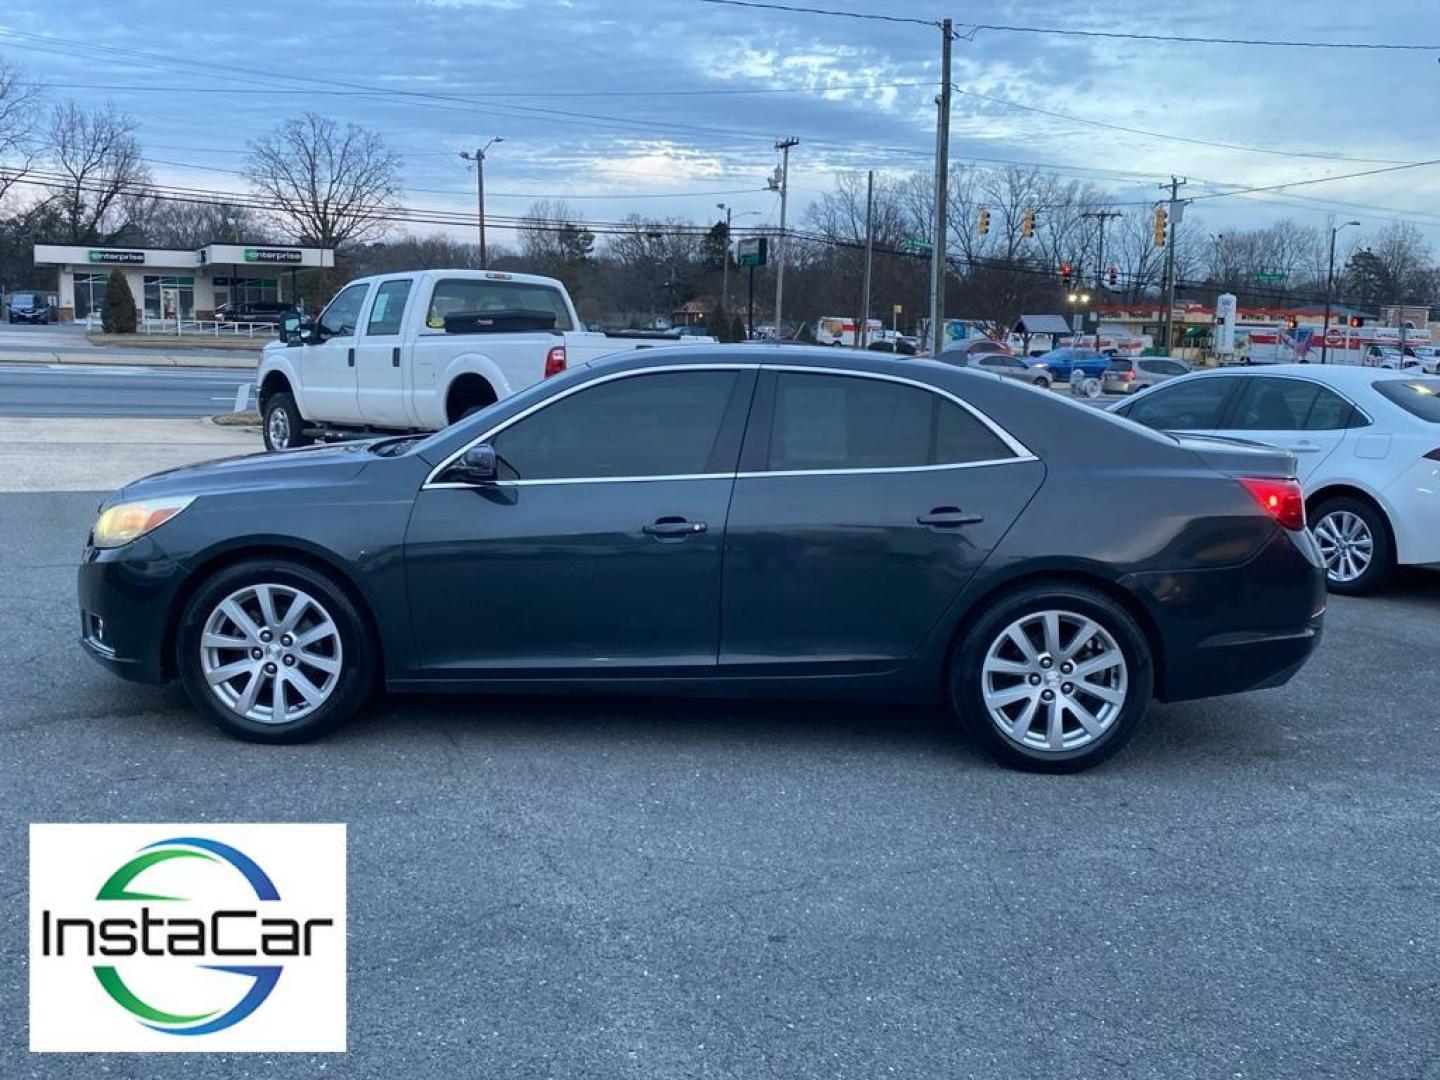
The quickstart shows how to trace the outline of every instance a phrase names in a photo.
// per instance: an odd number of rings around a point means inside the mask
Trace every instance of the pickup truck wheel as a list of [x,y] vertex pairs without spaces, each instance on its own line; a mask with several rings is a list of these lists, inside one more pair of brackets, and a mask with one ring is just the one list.
[[292,396],[287,393],[277,393],[266,399],[262,419],[264,445],[268,451],[277,451],[308,445],[312,440],[303,434],[303,420]]

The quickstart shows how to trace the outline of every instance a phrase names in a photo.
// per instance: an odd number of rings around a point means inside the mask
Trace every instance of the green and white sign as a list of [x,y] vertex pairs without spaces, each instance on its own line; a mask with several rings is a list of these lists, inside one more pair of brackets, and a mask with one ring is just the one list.
[[1270,285],[1280,285],[1285,283],[1288,279],[1288,272],[1280,270],[1267,270],[1258,272],[1255,275],[1256,283]]
[[88,262],[92,264],[142,264],[146,261],[144,251],[122,250],[90,249],[88,253]]
[[244,253],[244,260],[248,263],[293,263],[298,264],[302,262],[302,253],[299,249],[279,248],[245,248]]
[[755,237],[740,240],[737,245],[737,264],[742,267],[752,267],[766,265],[768,253],[768,237]]

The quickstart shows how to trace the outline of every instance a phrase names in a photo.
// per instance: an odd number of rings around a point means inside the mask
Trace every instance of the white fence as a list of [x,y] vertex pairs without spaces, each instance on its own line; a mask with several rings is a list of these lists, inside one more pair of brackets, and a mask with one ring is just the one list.
[[[205,335],[217,337],[270,337],[276,334],[278,327],[271,323],[240,322],[209,320],[153,318],[146,316],[137,322],[137,333],[152,335]],[[88,331],[101,329],[101,318],[93,314],[80,321]]]

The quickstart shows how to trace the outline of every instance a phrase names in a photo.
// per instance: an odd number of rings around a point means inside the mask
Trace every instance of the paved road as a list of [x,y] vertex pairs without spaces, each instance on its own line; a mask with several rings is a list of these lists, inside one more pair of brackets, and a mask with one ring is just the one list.
[[[1440,681],[1434,664],[1440,575],[1415,575],[1385,599],[1334,601],[1322,652],[1290,687],[1225,700],[1160,707],[1120,759],[1090,774],[1052,779],[997,770],[932,710],[666,701],[384,699],[360,722],[319,745],[273,749],[234,743],[206,729],[175,692],[118,683],[79,654],[71,570],[96,495],[0,495],[0,643],[0,950],[0,1076],[49,1080],[223,1078],[406,1077],[793,1078],[1434,1077],[1440,1074],[1440,763]],[[31,1057],[24,1051],[25,827],[28,821],[340,820],[350,823],[350,1047],[349,1057]]]
[[[143,362],[146,357],[153,358],[158,350],[151,347],[96,346],[87,339],[84,326],[77,324],[38,325],[24,324],[7,324],[0,320],[0,356],[39,352],[83,353],[92,351],[112,357],[133,357]],[[190,344],[164,351],[175,355],[191,356],[201,360],[207,357],[234,357],[241,354],[226,348],[209,349]],[[271,338],[267,336],[254,339],[254,355],[258,356],[260,349]]]
[[5,364],[0,353],[0,416],[131,417],[163,418],[205,416],[234,410],[239,386],[249,386],[249,405],[254,407],[253,373],[242,370],[214,370],[65,364]]

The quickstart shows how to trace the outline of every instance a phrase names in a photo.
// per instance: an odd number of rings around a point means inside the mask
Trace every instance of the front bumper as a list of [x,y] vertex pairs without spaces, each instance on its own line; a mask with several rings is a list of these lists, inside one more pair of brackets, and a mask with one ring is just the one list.
[[1323,565],[1310,534],[1278,530],[1256,556],[1239,567],[1177,573],[1144,573],[1131,575],[1122,581],[1145,606],[1159,629],[1164,646],[1158,663],[1156,697],[1166,702],[1231,694],[1283,685],[1303,666],[1320,642],[1327,595]]
[[147,536],[125,547],[101,550],[87,545],[77,575],[82,644],[92,657],[115,673],[129,680],[152,684],[164,683],[171,675],[168,648],[169,615],[184,577],[183,568]]

